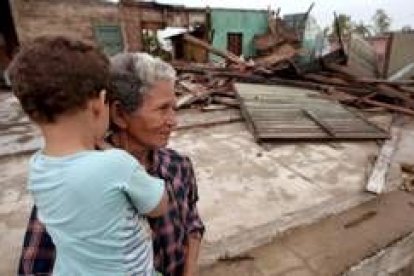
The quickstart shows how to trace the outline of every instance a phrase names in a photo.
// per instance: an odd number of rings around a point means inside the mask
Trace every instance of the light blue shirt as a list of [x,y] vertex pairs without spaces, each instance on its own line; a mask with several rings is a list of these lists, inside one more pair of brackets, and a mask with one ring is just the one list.
[[142,166],[130,155],[124,151],[116,149],[101,151],[85,151],[62,157],[53,157],[44,155],[39,151],[31,158],[30,165],[28,188],[33,195],[35,203],[38,209],[38,217],[45,225],[56,247],[56,258],[53,275],[152,275],[154,271],[151,234],[148,224],[142,215],[151,211],[160,203],[164,190],[164,182],[147,174]]

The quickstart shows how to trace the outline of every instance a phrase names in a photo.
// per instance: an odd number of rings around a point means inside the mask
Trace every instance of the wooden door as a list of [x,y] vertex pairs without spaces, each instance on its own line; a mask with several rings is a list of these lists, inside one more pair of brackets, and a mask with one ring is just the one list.
[[227,50],[233,53],[238,56],[240,56],[242,53],[242,44],[243,38],[242,33],[228,33],[227,36]]

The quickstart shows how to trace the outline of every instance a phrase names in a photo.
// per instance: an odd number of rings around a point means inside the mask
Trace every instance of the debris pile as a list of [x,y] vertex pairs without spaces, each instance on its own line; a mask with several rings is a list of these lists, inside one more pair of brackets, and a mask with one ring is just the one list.
[[177,102],[177,109],[191,107],[189,106],[196,107],[203,111],[207,111],[220,110],[230,108],[239,108],[239,103],[237,99],[233,84],[233,78],[227,77],[217,77],[207,74],[181,73],[179,76],[176,87],[176,93],[178,97]]
[[230,67],[226,69],[192,65],[174,66],[180,74],[177,84],[177,94],[179,95],[178,108],[188,107],[194,104],[203,103],[203,108],[208,109],[209,104],[217,104],[234,107],[238,106],[236,95],[233,84],[235,81],[267,84],[272,85],[288,85],[322,91],[321,96],[363,109],[379,108],[414,116],[414,80],[392,81],[360,77],[354,74],[351,68],[341,63],[327,62],[321,58],[319,65],[321,69],[317,71],[302,72],[294,70],[290,67],[263,73],[263,68],[255,66],[244,70],[234,69]]
[[386,110],[414,116],[414,80],[400,80],[381,78],[381,69],[374,48],[361,37],[352,34],[345,44],[337,23],[337,42],[324,45],[326,41],[316,31],[309,44],[309,36],[307,24],[312,5],[307,12],[296,17],[296,23],[290,26],[276,14],[269,14],[269,32],[255,37],[254,41],[258,56],[248,61],[228,51],[216,49],[205,41],[199,39],[187,34],[183,36],[185,40],[223,58],[226,62],[225,67],[214,64],[172,63],[179,73],[177,84],[178,108],[197,107],[204,111],[239,107],[233,82],[242,82],[293,86],[320,91],[320,97],[326,98],[359,108],[369,110]]
[[[283,61],[271,65],[275,67],[282,64],[279,68],[270,70],[269,67],[264,68],[260,65],[241,67],[216,68],[209,66],[200,66],[195,64],[177,65],[175,67],[179,73],[177,92],[179,96],[179,108],[187,107],[202,102],[205,110],[209,104],[216,104],[234,107],[238,107],[233,82],[237,81],[241,82],[260,83],[272,85],[288,85],[321,91],[321,97],[327,98],[360,108],[365,109],[379,108],[414,116],[414,80],[394,81],[362,77],[354,73],[351,67],[346,65],[346,55],[334,61],[329,58],[321,58],[314,63],[315,70],[303,70],[291,58],[288,65]],[[339,55],[337,51],[330,56]]]

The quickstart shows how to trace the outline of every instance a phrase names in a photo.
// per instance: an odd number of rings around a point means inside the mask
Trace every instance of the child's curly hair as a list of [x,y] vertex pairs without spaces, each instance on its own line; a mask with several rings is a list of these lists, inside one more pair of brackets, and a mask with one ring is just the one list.
[[86,107],[87,100],[97,97],[102,89],[109,89],[109,60],[101,51],[94,46],[82,41],[61,36],[48,37],[44,36],[36,39],[21,49],[12,62],[8,70],[13,92],[19,100],[23,109],[34,122],[47,123],[53,123],[59,115],[76,111]]

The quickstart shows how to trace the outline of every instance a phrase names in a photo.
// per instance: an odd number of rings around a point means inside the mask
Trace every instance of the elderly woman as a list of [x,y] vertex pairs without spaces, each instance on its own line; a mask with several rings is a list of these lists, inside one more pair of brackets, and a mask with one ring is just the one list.
[[[195,275],[197,271],[197,264],[200,242],[204,231],[204,227],[198,213],[196,205],[198,198],[197,187],[191,162],[188,157],[183,156],[173,150],[165,148],[170,136],[176,125],[174,85],[175,77],[175,71],[170,65],[145,53],[121,53],[112,58],[111,64],[114,99],[110,109],[112,133],[107,140],[113,145],[125,149],[139,160],[149,174],[165,180],[168,197],[168,210],[165,216],[158,218],[149,218],[150,225],[153,232],[154,264],[156,269],[164,275]],[[55,252],[55,247],[44,227],[37,218],[35,206],[29,222],[24,241],[19,268],[19,275],[34,275],[42,273],[50,273],[53,268]]]

